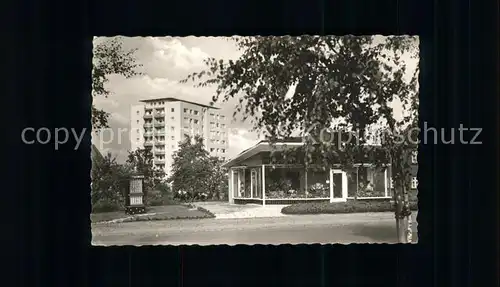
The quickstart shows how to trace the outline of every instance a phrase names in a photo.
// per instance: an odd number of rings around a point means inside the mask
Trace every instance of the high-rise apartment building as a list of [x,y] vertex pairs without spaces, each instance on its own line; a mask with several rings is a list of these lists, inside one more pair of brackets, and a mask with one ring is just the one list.
[[179,142],[184,140],[185,135],[193,136],[198,135],[202,136],[204,140],[204,145],[211,156],[217,156],[225,160],[228,148],[228,119],[219,113],[219,109],[215,107],[173,98],[162,98],[158,99],[143,100],[141,105],[135,105],[131,107],[131,149],[135,150],[139,148],[150,148],[154,156],[154,163],[156,166],[164,169],[167,175],[171,172],[172,158],[174,153],[178,148]]

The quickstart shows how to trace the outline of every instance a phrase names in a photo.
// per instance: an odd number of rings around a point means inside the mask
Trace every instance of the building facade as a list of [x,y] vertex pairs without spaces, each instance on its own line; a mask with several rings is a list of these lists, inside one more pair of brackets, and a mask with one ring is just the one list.
[[[298,138],[293,140],[287,140],[276,143],[274,148],[266,141],[261,141],[254,146],[244,151],[226,163],[225,167],[229,169],[228,178],[229,186],[229,203],[243,204],[247,203],[262,204],[291,204],[301,202],[340,202],[356,198],[362,200],[391,200],[394,196],[390,163],[384,167],[377,166],[369,162],[361,162],[349,168],[338,165],[326,166],[322,164],[309,164],[307,169],[301,161],[291,164],[279,164],[271,162],[271,153],[277,154],[293,148],[303,146],[302,139]],[[412,152],[411,157],[411,181],[410,200],[416,201],[418,183],[417,179],[418,167],[417,152]]]
[[228,118],[220,114],[219,109],[215,107],[173,98],[162,98],[158,99],[144,100],[138,105],[131,106],[131,129],[130,133],[131,139],[131,150],[147,148],[152,151],[154,158],[154,165],[165,170],[165,174],[169,175],[173,161],[173,155],[178,148],[181,141],[183,141],[186,135],[193,137],[199,134],[204,140],[204,146],[211,156],[216,156],[225,160],[229,145],[228,140]]

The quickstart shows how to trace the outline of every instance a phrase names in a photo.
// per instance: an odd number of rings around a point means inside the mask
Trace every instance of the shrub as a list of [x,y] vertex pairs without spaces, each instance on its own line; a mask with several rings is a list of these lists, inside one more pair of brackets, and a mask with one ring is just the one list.
[[198,210],[206,214],[207,216],[207,217],[211,218],[215,218],[216,217],[215,214],[214,214],[208,210],[202,207],[197,207],[197,211]]
[[129,184],[129,170],[124,166],[117,163],[115,158],[113,158],[109,153],[105,157],[93,159],[91,174],[91,195],[92,205],[99,205],[96,210],[110,209],[113,206],[124,206],[125,194]]
[[157,184],[154,189],[165,195],[167,194],[171,194],[172,192],[170,186],[165,182],[161,182]]
[[[394,204],[388,201],[370,201],[352,200],[352,201],[333,203],[304,203],[296,204],[284,207],[281,212],[285,214],[325,214],[348,213],[378,212],[390,212],[394,211]],[[417,203],[413,201],[409,207],[413,210],[417,210]]]
[[178,202],[174,199],[172,194],[170,193],[163,192],[155,189],[149,192],[146,198],[146,204],[150,206],[158,206],[169,205],[178,204]]
[[100,199],[92,205],[92,212],[94,213],[109,212],[116,211],[120,211],[124,209],[124,205],[123,201],[106,199]]

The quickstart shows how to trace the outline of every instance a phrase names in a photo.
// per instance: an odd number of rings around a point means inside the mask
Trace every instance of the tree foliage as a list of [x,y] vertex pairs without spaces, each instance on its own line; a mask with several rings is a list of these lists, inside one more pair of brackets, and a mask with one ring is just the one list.
[[209,157],[207,161],[208,161],[207,166],[211,172],[210,172],[208,177],[206,179],[205,183],[206,189],[213,199],[219,200],[220,199],[224,199],[227,197],[228,189],[228,182],[227,169],[222,166],[224,162],[221,158],[215,157]]
[[222,166],[222,162],[219,158],[211,157],[204,147],[203,140],[201,136],[190,137],[186,136],[184,140],[180,143],[178,151],[175,152],[173,156],[172,173],[168,180],[172,183],[172,188],[175,193],[181,191],[186,192],[188,197],[192,200],[196,199],[201,193],[218,197],[224,188],[224,184],[228,185],[224,180],[225,172]]
[[[327,163],[340,163],[347,167],[354,164],[360,153],[372,153],[367,145],[367,129],[377,123],[384,130],[381,150],[374,159],[380,166],[392,162],[396,193],[405,193],[405,185],[409,183],[409,166],[403,158],[415,147],[405,132],[418,125],[418,66],[409,81],[405,79],[407,64],[402,56],[418,57],[417,40],[413,37],[388,37],[382,39],[371,36],[307,36],[295,37],[285,36],[281,37],[234,37],[234,41],[243,54],[235,61],[210,58],[205,61],[206,69],[188,76],[183,82],[194,81],[196,86],[217,85],[213,102],[240,97],[234,115],[241,113],[246,117],[252,117],[255,130],[264,131],[271,142],[292,136],[295,131],[302,131],[305,141],[302,154],[292,151],[305,157],[305,163],[309,164],[319,157]],[[339,145],[316,140],[325,128],[337,129],[351,135],[355,134],[357,138]],[[396,100],[400,101],[406,113],[402,119],[396,118],[391,103]],[[295,90],[291,97],[286,96],[292,86]]]
[[[120,39],[116,37],[97,44],[94,48],[92,78],[92,96],[108,96],[112,93],[106,89],[105,84],[109,81],[108,76],[112,74],[117,74],[129,78],[140,74],[137,70],[141,65],[137,63],[134,54],[137,49],[125,50]],[[103,110],[97,109],[93,104],[92,109],[92,125],[93,129],[98,129],[108,127],[109,114]]]
[[112,157],[109,152],[107,155],[103,157],[99,156],[95,157],[92,162],[91,179],[91,194],[92,206],[95,207],[101,205],[105,205],[110,209],[117,209],[124,206],[126,192],[128,188],[130,174],[130,170],[125,166],[117,163],[116,158]]

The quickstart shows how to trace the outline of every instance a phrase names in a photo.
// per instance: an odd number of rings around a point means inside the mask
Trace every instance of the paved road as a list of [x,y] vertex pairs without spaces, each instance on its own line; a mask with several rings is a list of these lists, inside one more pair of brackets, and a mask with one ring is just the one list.
[[[394,217],[392,213],[373,213],[369,214],[306,215],[300,215],[275,218],[229,219],[174,220],[166,221],[135,222],[114,224],[92,224],[93,245],[176,245],[189,244],[209,245],[226,244],[230,245],[241,244],[282,244],[319,243],[323,244],[336,243],[397,243]],[[413,224],[414,234],[416,240],[416,224]]]

